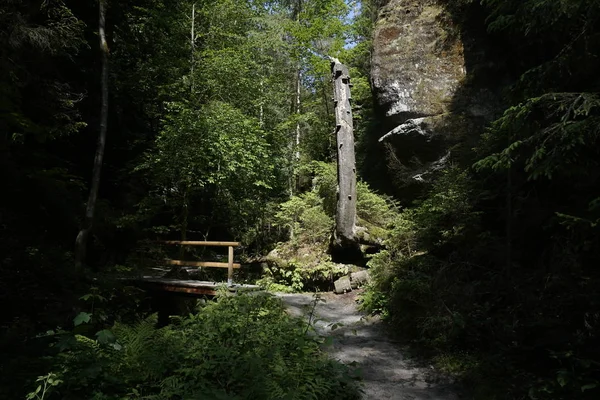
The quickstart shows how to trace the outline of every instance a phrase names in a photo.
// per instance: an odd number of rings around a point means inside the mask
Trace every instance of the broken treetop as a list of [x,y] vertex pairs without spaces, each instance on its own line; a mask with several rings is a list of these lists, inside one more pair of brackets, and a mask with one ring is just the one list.
[[348,67],[341,63],[339,60],[335,58],[331,58],[331,67],[334,78],[338,78],[341,74],[342,79],[350,79]]

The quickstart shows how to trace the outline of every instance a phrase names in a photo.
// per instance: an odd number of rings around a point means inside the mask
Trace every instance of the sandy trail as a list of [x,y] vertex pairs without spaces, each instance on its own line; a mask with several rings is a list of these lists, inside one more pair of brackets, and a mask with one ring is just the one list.
[[[318,321],[315,325],[319,334],[333,337],[333,344],[328,350],[332,357],[344,363],[357,362],[362,371],[364,387],[364,399],[373,400],[385,399],[402,400],[458,400],[459,398],[453,385],[430,367],[417,364],[414,360],[410,360],[403,356],[399,345],[389,338],[381,322],[376,318],[366,316],[357,309],[356,299],[357,291],[341,295],[326,293],[321,294],[325,302],[318,302],[314,313]],[[312,294],[279,294],[292,314],[298,316],[305,315],[313,300]],[[334,330],[331,329],[331,325],[337,323],[344,325]]]

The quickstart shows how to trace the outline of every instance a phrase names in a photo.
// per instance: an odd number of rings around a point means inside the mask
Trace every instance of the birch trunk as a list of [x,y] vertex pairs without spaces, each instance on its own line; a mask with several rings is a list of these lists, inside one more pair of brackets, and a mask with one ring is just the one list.
[[107,42],[105,29],[106,21],[106,0],[99,0],[99,33],[101,56],[101,97],[100,120],[100,127],[96,151],[93,168],[93,173],[90,191],[86,207],[85,217],[81,229],[78,234],[76,239],[75,258],[75,265],[77,269],[81,268],[85,260],[88,239],[93,225],[94,216],[98,195],[106,141],[108,109],[108,63],[109,51]]
[[191,49],[190,70],[191,88],[191,92],[193,96],[194,90],[194,75],[195,53],[195,3],[192,7],[191,28],[191,35],[190,39]]

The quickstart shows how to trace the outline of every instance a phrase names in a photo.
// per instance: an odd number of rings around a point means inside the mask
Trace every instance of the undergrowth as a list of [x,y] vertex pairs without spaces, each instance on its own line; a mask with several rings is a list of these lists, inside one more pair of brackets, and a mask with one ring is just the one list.
[[355,374],[347,367],[328,358],[322,351],[323,339],[310,332],[312,328],[303,321],[289,316],[280,300],[265,294],[253,296],[220,296],[217,301],[208,303],[200,308],[197,314],[176,318],[170,326],[157,329],[155,315],[133,324],[116,324],[112,327],[87,336],[70,332],[52,333],[53,340],[50,355],[52,362],[51,372],[39,378],[27,399],[92,399],[96,400],[139,399],[293,399],[358,398],[358,387]]
[[339,277],[344,276],[351,272],[350,266],[342,264],[337,264],[327,261],[323,261],[311,266],[304,264],[299,265],[294,261],[286,262],[280,261],[267,267],[262,278],[256,283],[272,292],[285,292],[290,293],[295,292],[319,290],[328,290]]
[[[594,259],[594,252],[564,234],[570,232],[548,222],[545,228],[536,230],[537,235],[515,237],[513,244],[513,261],[506,263],[507,243],[498,230],[486,229],[491,224],[478,209],[485,194],[468,173],[458,168],[450,168],[433,186],[429,195],[413,207],[403,210],[397,218],[383,252],[377,253],[369,263],[372,281],[362,299],[364,309],[381,314],[399,336],[410,342],[441,369],[461,379],[471,391],[472,398],[484,400],[525,399],[536,400],[565,399],[596,399],[600,385],[600,366],[597,342],[599,319],[595,301],[597,290],[593,282],[600,282],[596,269],[587,264]],[[532,257],[533,246],[548,246],[536,257]],[[592,231],[586,240],[597,240]]]
[[[328,250],[334,225],[337,197],[337,178],[336,165],[319,162],[314,162],[304,167],[303,173],[312,176],[312,184],[310,190],[296,195],[281,205],[274,218],[274,225],[285,229],[289,234],[289,240],[278,243],[276,247],[265,259],[266,265],[263,278],[259,283],[274,291],[297,291],[317,289],[330,290],[333,286],[333,280],[352,272],[350,266],[332,263]],[[388,236],[390,227],[397,214],[397,206],[392,199],[375,193],[366,183],[358,181],[357,186],[357,211],[359,238],[365,247],[379,247]]]

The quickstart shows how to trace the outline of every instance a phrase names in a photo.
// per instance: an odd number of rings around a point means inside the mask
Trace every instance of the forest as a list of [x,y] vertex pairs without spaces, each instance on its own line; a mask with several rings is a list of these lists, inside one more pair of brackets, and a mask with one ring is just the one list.
[[[453,380],[460,398],[481,400],[596,399],[600,396],[600,69],[600,0],[93,0],[0,0],[0,399],[359,399],[364,397],[360,367],[331,358],[309,308],[309,319],[292,317],[275,293],[314,293],[315,307],[321,292],[333,291],[335,281],[357,271],[368,271],[371,280],[359,293],[359,309],[385,323],[387,333],[413,356]],[[373,68],[382,23],[394,24],[390,9],[406,16],[417,11],[443,25],[447,36],[437,38],[437,58],[449,58],[451,43],[460,43],[465,70],[444,110],[444,162],[413,179],[407,171],[421,162],[410,147],[394,151],[380,140],[388,130]],[[219,249],[164,246],[163,241],[237,241],[235,282],[261,286],[260,294],[229,296],[223,287],[214,300],[186,301],[166,324],[160,323],[156,300],[131,281],[154,272],[165,258],[227,260]],[[340,101],[333,58],[348,66],[341,76],[351,89],[351,118],[356,166],[341,166]],[[177,278],[227,282],[227,270],[203,267],[192,275],[179,267],[166,272]],[[487,115],[471,123],[463,105],[482,93],[490,99]],[[354,207],[353,223],[344,232],[340,210],[344,201]],[[352,195],[344,196],[343,170],[353,174]]]

